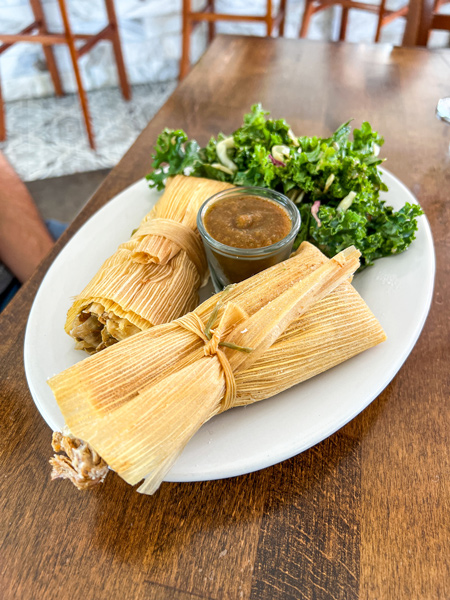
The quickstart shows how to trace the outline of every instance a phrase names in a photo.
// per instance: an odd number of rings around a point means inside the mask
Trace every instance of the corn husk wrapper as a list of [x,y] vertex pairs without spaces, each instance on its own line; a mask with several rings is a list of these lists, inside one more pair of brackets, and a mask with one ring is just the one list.
[[234,186],[218,181],[179,175],[168,180],[166,190],[153,209],[144,219],[129,241],[122,244],[114,254],[106,260],[96,275],[78,296],[68,312],[65,329],[77,342],[76,347],[93,353],[149,327],[170,321],[194,309],[198,304],[198,290],[207,272],[207,264],[200,236],[196,224],[197,213],[202,203],[212,195]]
[[192,312],[174,322],[149,329],[75,365],[48,381],[72,435],[87,441],[120,476],[133,485],[145,479],[138,492],[153,493],[189,440],[204,423],[213,416],[234,406],[243,405],[267,398],[342,362],[385,339],[383,330],[367,306],[347,279],[359,266],[358,253],[353,247],[329,260],[310,244],[304,243],[294,257],[254,276],[211,298]]

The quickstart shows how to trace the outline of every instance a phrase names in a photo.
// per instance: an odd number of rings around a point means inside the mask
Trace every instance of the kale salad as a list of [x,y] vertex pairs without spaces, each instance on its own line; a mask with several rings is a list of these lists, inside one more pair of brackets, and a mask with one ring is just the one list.
[[301,228],[295,242],[296,249],[304,240],[314,244],[330,258],[352,244],[361,252],[361,269],[371,265],[375,259],[405,251],[415,238],[417,219],[423,213],[419,205],[407,203],[397,212],[380,198],[380,191],[387,191],[378,167],[384,160],[377,156],[384,141],[366,121],[351,134],[350,121],[342,125],[328,138],[296,136],[284,119],[269,119],[269,113],[256,103],[244,118],[243,125],[230,135],[219,134],[211,139],[206,147],[202,147],[182,130],[165,129],[158,138],[153,157],[152,171],[147,177],[151,187],[164,188],[167,177],[179,174],[225,181],[240,186],[259,186],[273,189],[285,194],[296,204],[301,215]]

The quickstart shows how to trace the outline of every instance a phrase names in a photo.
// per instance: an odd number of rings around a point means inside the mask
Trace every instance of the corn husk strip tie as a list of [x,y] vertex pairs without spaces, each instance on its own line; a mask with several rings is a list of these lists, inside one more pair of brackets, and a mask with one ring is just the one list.
[[[157,235],[171,241],[185,251],[188,257],[195,266],[200,277],[203,278],[207,268],[207,264],[201,240],[200,235],[185,225],[172,220],[160,218],[156,218],[145,222],[137,229],[132,238],[140,238],[149,235]],[[152,257],[141,251],[135,250],[131,252],[131,260],[140,263],[146,263],[151,262]]]
[[[194,333],[205,342],[204,351],[204,356],[216,356],[218,359],[222,368],[225,380],[225,394],[221,402],[222,410],[226,410],[233,406],[236,396],[236,385],[233,371],[225,354],[219,347],[227,342],[221,342],[221,337],[230,326],[235,324],[247,316],[237,304],[230,302],[223,307],[223,312],[217,328],[212,331],[211,326],[217,318],[218,312],[222,307],[222,302],[218,301],[211,314],[211,316],[206,327],[198,316],[193,313],[187,315],[177,320],[178,325]],[[247,351],[252,349],[241,349],[236,346],[235,350]],[[208,335],[206,332],[208,326]]]

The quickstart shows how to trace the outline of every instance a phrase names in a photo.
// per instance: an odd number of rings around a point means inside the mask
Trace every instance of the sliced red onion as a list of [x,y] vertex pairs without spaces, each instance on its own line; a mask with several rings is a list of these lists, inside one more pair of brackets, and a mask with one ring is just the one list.
[[285,163],[276,159],[271,155],[273,154],[269,154],[269,158],[274,166],[281,167],[285,167],[286,165]]
[[318,217],[318,212],[321,204],[322,203],[318,200],[314,202],[311,208],[311,213],[313,217],[316,221],[318,225],[318,227],[321,227],[321,221]]

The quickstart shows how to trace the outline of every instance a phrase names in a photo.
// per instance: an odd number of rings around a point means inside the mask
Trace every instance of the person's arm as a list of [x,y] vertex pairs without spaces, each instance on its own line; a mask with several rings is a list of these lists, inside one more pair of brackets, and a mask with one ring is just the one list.
[[21,282],[27,281],[37,266],[53,245],[53,241],[27,189],[4,156],[0,152],[0,259]]

